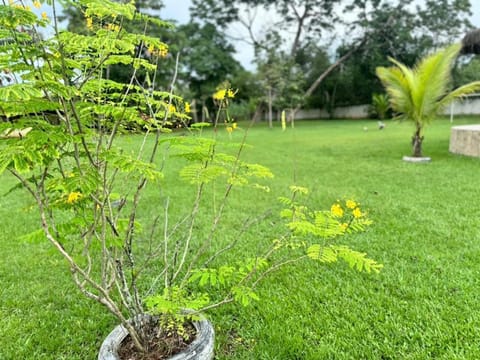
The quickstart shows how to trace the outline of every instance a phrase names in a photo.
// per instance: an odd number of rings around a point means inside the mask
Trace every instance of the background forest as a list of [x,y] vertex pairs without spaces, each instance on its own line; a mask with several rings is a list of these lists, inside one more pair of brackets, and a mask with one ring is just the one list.
[[[157,84],[169,84],[176,69],[175,62],[179,61],[176,90],[192,101],[193,121],[209,119],[212,106],[209,96],[221,82],[227,80],[237,89],[239,102],[231,111],[237,118],[249,118],[286,109],[319,108],[330,110],[337,106],[368,104],[372,102],[372,95],[383,91],[375,72],[375,67],[389,65],[388,57],[392,57],[409,66],[413,66],[419,58],[448,44],[460,40],[473,26],[469,20],[473,14],[470,0],[406,0],[298,0],[294,1],[252,0],[192,0],[189,22],[169,29],[153,28],[149,31],[172,44],[168,61],[164,63],[163,72],[156,79]],[[461,56],[453,72],[456,86],[473,80],[480,69],[480,61],[470,56]],[[65,5],[64,14],[69,30],[81,32],[85,30],[84,17]],[[240,47],[254,52],[253,67],[247,70],[235,57],[235,49]],[[136,7],[153,15],[162,13],[163,2],[155,0],[140,0]],[[110,76],[116,80],[130,78],[119,65],[110,70]]]

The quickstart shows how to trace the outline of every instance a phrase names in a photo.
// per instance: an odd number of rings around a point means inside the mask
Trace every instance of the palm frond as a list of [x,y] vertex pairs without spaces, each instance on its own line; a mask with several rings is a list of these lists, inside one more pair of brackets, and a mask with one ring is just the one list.
[[390,103],[393,110],[398,113],[408,117],[408,109],[412,108],[412,103],[410,95],[410,84],[401,68],[393,67],[388,68],[382,67],[378,67],[376,70],[377,75],[385,87],[390,99]]
[[458,55],[461,48],[460,44],[455,44],[444,49],[421,60],[415,68],[416,86],[412,88],[412,96],[416,111],[415,118],[420,119],[422,123],[426,123],[430,121],[433,116],[437,113],[440,105],[439,100],[443,98],[447,92],[451,82],[451,70],[455,59]]
[[461,98],[467,95],[475,93],[480,91],[480,81],[476,81],[468,84],[466,84],[455,89],[445,96],[439,101],[439,107],[444,107],[450,103],[454,100],[458,98]]
[[462,92],[471,93],[479,89],[475,86],[471,87],[467,86],[462,87],[453,91],[451,95],[448,92],[451,81],[451,71],[455,60],[461,49],[461,44],[454,44],[440,51],[425,57],[412,69],[394,59],[388,59],[393,63],[394,67],[390,68],[385,68],[381,67],[377,68],[377,75],[380,79],[385,87],[387,92],[390,96],[392,109],[403,117],[409,119],[422,126],[426,124],[435,116],[439,109],[447,104],[455,98],[466,94]]

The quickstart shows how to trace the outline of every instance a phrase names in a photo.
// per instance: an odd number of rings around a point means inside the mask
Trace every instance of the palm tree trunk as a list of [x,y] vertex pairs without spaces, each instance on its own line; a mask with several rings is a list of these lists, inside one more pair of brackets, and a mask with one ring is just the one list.
[[422,157],[422,143],[424,138],[421,134],[422,127],[417,124],[415,133],[413,137],[412,137],[413,157]]

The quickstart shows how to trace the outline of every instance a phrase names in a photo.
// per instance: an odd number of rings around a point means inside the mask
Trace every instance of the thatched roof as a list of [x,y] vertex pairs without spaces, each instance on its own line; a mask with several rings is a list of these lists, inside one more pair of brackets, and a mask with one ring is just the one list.
[[480,29],[476,29],[467,33],[463,39],[462,40],[462,44],[463,46],[461,52],[463,54],[480,54]]

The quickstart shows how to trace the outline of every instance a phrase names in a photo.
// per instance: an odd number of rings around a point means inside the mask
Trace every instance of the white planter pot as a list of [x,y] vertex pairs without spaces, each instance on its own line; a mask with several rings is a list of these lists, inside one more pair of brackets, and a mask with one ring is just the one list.
[[403,156],[403,161],[407,162],[416,163],[427,163],[431,161],[431,158],[429,157],[417,157],[407,156]]
[[[214,330],[212,324],[204,318],[193,323],[194,326],[197,332],[196,338],[194,340],[185,350],[170,357],[169,360],[212,360],[214,356]],[[98,360],[121,360],[118,354],[119,346],[128,334],[123,325],[118,325],[107,337],[102,344],[98,356]]]

